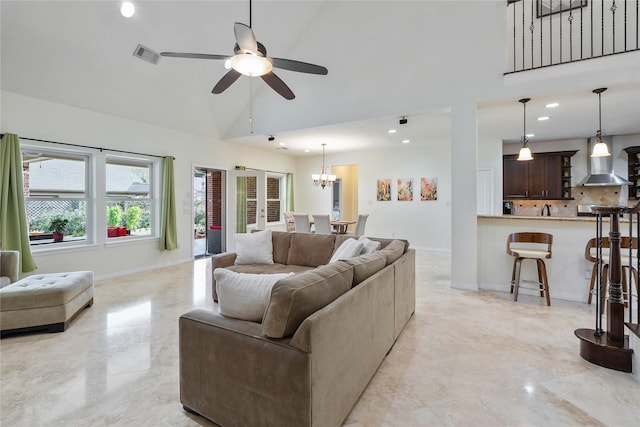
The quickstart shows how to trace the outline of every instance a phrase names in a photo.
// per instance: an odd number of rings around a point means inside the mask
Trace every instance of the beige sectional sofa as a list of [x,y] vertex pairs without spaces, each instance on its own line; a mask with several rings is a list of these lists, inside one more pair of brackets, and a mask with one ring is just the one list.
[[406,241],[369,238],[381,242],[381,248],[375,252],[329,263],[332,255],[349,236],[272,232],[273,264],[255,264],[233,265],[237,254],[229,253],[213,256],[213,269],[224,268],[244,273],[297,273],[275,282],[261,323],[221,316],[216,310],[196,309],[181,316],[179,322],[180,344],[180,384],[181,402],[186,410],[199,414],[224,427],[245,426],[339,426],[348,415],[415,310],[415,254]]

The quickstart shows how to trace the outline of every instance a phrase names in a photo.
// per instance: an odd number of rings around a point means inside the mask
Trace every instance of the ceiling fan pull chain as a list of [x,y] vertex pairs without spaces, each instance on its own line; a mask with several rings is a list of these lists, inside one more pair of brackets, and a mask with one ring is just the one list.
[[253,79],[249,79],[250,87],[249,85],[250,99],[250,108],[249,115],[250,129],[250,133],[253,134],[254,133],[253,124]]

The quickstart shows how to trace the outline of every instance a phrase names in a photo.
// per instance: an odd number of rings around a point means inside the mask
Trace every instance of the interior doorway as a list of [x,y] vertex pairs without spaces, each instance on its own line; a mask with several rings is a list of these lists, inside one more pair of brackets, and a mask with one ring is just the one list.
[[332,214],[332,219],[339,217],[340,220],[355,221],[358,216],[358,165],[345,165],[335,166],[331,165],[331,173],[336,175],[337,179],[332,188],[331,210]]
[[225,212],[224,206],[225,170],[196,167],[193,174],[193,191],[194,257],[199,258],[221,253],[225,250],[224,236]]

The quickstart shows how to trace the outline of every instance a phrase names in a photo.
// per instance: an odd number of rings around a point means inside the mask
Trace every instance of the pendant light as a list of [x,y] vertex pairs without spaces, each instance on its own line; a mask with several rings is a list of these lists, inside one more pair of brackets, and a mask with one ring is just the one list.
[[336,180],[336,175],[331,175],[326,173],[325,160],[325,150],[326,142],[322,144],[322,165],[321,174],[312,174],[313,186],[321,186],[323,190],[327,185],[331,187]]
[[596,133],[596,143],[593,147],[591,157],[602,157],[611,156],[611,155],[606,144],[602,139],[601,128],[601,93],[607,90],[607,88],[599,88],[592,91],[598,95],[598,103],[599,107],[598,111],[599,119],[599,128]]
[[521,140],[522,142],[522,146],[519,153],[517,160],[520,161],[526,161],[533,160],[532,154],[530,149],[527,144],[528,143],[528,139],[526,135],[526,104],[531,98],[523,98],[518,101],[523,104],[523,135]]

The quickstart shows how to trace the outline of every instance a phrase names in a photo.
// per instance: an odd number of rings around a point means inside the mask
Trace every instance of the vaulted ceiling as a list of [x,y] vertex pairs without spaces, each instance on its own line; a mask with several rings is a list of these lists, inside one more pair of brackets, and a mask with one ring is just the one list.
[[[162,57],[156,66],[132,55],[138,43],[157,51],[232,54],[234,43],[233,22],[249,22],[249,0],[217,1],[136,1],[136,14],[130,19],[120,16],[118,1],[1,1],[1,86],[2,90],[224,140],[276,150],[278,141],[286,143],[287,155],[302,156],[306,147],[318,152],[322,141],[335,151],[393,147],[405,138],[417,143],[432,138],[447,138],[451,128],[450,110],[467,101],[478,103],[479,131],[504,140],[517,140],[522,130],[522,109],[517,100],[525,95],[533,98],[528,111],[532,119],[548,100],[562,103],[555,116],[535,133],[543,140],[593,136],[597,122],[597,99],[590,90],[605,85],[611,89],[603,95],[603,129],[610,134],[640,133],[640,76],[632,77],[640,68],[638,52],[631,53],[630,67],[612,75],[595,71],[592,78],[572,79],[571,70],[560,72],[553,82],[523,78],[511,86],[503,76],[506,50],[505,1],[253,1],[252,26],[258,40],[266,46],[269,56],[293,59],[326,66],[330,72],[323,76],[275,70],[297,96],[292,102],[282,98],[259,79],[241,78],[219,96],[210,91],[225,72],[223,61]],[[397,126],[400,116],[408,116],[408,125]],[[398,135],[386,134],[391,126],[399,129]],[[268,134],[277,136],[273,143],[267,141]]]

